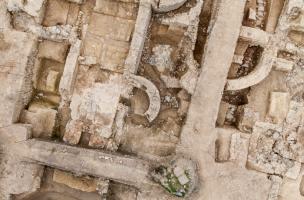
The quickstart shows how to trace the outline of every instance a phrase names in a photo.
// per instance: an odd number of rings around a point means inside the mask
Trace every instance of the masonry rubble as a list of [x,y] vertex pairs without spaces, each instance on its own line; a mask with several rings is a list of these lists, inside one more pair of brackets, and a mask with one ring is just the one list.
[[[289,107],[287,115],[285,120],[283,124],[279,125],[269,123],[261,122],[257,122],[254,127],[250,141],[249,153],[247,165],[255,170],[271,174],[275,174],[290,177],[288,178],[296,179],[300,172],[303,154],[303,149],[299,137],[301,137],[301,127],[299,130],[298,127],[303,125],[303,104],[291,100]],[[298,133],[296,131],[298,128]]]
[[[122,90],[121,85],[113,80],[112,83],[104,84],[97,83],[94,87],[83,92],[83,96],[77,95],[73,95],[71,102],[71,120],[67,126],[67,131],[64,138],[66,142],[70,141],[70,137],[75,138],[74,126],[81,128],[77,133],[81,133],[82,128],[81,124],[86,122],[82,119],[91,121],[92,124],[90,128],[90,132],[97,135],[105,138],[109,138],[112,134],[112,128],[114,121],[119,101],[121,90]],[[78,143],[81,135],[78,134],[77,138],[74,144]],[[94,142],[95,141],[91,140],[93,146]],[[113,102],[115,104],[113,107]]]
[[159,72],[163,72],[166,70],[170,71],[173,69],[174,65],[174,64],[171,58],[172,52],[173,51],[172,47],[169,46],[171,45],[158,45],[152,48],[153,55],[150,58],[149,63],[157,68]]

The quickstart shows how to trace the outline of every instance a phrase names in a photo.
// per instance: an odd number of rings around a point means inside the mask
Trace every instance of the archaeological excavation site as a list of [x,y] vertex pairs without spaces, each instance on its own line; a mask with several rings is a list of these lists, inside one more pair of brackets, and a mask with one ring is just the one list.
[[0,200],[235,200],[304,200],[304,0],[0,0],[0,120]]

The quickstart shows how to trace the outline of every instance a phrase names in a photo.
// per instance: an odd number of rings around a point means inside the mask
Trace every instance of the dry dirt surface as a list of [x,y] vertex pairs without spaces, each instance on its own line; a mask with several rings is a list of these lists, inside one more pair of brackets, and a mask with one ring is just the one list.
[[180,199],[197,200],[304,200],[304,125],[304,0],[0,0],[0,123],[0,200],[176,200]]

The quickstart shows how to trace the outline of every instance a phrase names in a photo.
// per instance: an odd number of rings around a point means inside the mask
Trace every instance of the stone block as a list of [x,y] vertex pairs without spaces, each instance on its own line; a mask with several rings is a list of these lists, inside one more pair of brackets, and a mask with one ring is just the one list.
[[233,63],[240,64],[244,63],[243,62],[244,56],[242,55],[234,55],[233,59]]
[[53,175],[53,181],[58,183],[66,185],[71,188],[79,190],[85,192],[95,192],[97,188],[97,181],[91,178],[83,177],[77,177],[70,173],[55,169]]
[[240,133],[235,133],[231,135],[231,139],[230,148],[229,153],[230,151],[230,155],[229,159],[232,160],[236,160],[238,156],[238,153],[241,153],[237,151],[239,151],[241,144],[242,146],[241,142],[242,144]]
[[178,177],[179,184],[180,183],[182,185],[184,185],[190,182],[189,178],[184,174]]
[[39,101],[34,101],[30,103],[28,109],[26,109],[30,112],[34,112],[35,113],[40,111],[44,109],[50,109],[54,107],[53,105]]
[[247,105],[242,105],[244,106],[239,106],[237,109],[237,126],[239,130],[246,133],[250,133],[251,132],[254,125],[256,121],[258,121],[260,117],[258,112],[256,112],[251,108]]
[[97,134],[93,134],[90,136],[89,145],[91,147],[103,149],[106,148],[108,141],[107,139]]
[[129,51],[129,43],[125,42],[110,40],[108,40],[103,43],[101,53],[100,64],[102,69],[105,69],[116,72],[123,72],[124,64]]
[[60,81],[59,88],[60,93],[62,96],[62,98],[69,99],[72,94],[74,86],[74,81],[75,83],[76,76],[78,69],[78,59],[82,42],[80,40],[76,40],[72,45],[69,52],[66,60],[62,77]]
[[222,135],[219,135],[215,142],[215,161],[218,162],[225,162],[229,161],[230,156],[230,152],[231,136],[230,134],[226,135],[224,134],[220,134]]
[[102,14],[116,16],[122,18],[135,20],[136,19],[137,13],[138,5],[134,3],[125,3],[117,1],[107,0],[97,0],[94,9],[94,11]]
[[80,6],[76,4],[70,4],[68,16],[67,20],[67,24],[70,25],[75,25],[76,22],[79,14],[80,8]]
[[304,195],[304,174],[301,179],[300,186],[299,187],[300,193],[303,197]]
[[184,174],[184,170],[180,167],[176,166],[173,170],[174,175],[178,177]]
[[219,109],[219,112],[217,118],[216,125],[219,126],[224,126],[226,117],[229,107],[229,103],[227,103],[223,101],[221,101]]
[[91,20],[89,26],[89,32],[103,37],[108,38],[115,40],[122,41],[130,41],[131,37],[134,27],[135,22],[132,20],[128,20],[116,17],[101,14],[97,13],[93,13],[91,17]]
[[27,0],[26,3],[27,4],[24,4],[23,10],[30,15],[34,17],[39,17],[41,15],[43,8],[43,6],[46,0]]
[[48,0],[44,19],[42,24],[45,26],[47,26],[66,25],[69,9],[70,4],[69,3],[69,2],[61,0]]
[[195,90],[196,85],[199,74],[200,73],[196,70],[189,69],[181,78],[180,82],[183,89],[187,90],[188,93],[193,94]]
[[111,137],[112,133],[112,127],[108,126],[110,127],[105,127],[103,123],[99,124],[98,121],[100,120],[104,120],[103,116],[96,115],[95,121],[96,121],[94,125],[92,126],[91,127],[91,131],[100,136],[104,138],[109,139]]
[[286,122],[289,127],[289,128],[294,129],[294,128],[298,128],[299,126],[304,124],[304,104],[303,102],[299,102],[291,100],[293,101],[290,102],[289,109],[286,119]]
[[255,21],[257,18],[256,10],[251,8],[249,8],[248,19],[251,20]]
[[57,87],[58,78],[59,76],[59,72],[51,70],[52,71],[49,71],[46,82],[46,89],[51,92],[55,92]]
[[268,115],[273,119],[275,123],[282,123],[285,119],[287,115],[289,108],[290,97],[288,93],[284,92],[271,92],[270,97],[270,102],[268,111]]
[[78,59],[79,63],[82,65],[90,66],[98,64],[97,63],[97,58],[93,56],[80,56]]
[[33,136],[36,137],[43,137],[43,138],[52,136],[54,127],[55,127],[55,123],[56,119],[57,111],[52,109],[40,109],[35,112],[31,112],[26,110],[23,111],[19,120],[23,123],[31,124],[33,128]]
[[245,134],[241,134],[241,132],[233,132],[231,136],[230,152],[230,156],[229,160],[234,162],[238,164],[240,167],[244,167],[246,164],[248,155],[249,137],[246,136],[249,136]]
[[20,124],[13,124],[13,125],[1,128],[0,129],[0,144],[6,144],[18,142],[24,141],[30,138],[31,138],[32,134],[31,131],[31,127],[30,125]]
[[45,40],[44,41],[40,43],[38,51],[39,51],[38,56],[41,58],[45,58],[57,61],[61,63],[64,63],[66,58],[68,47],[68,45],[63,43],[56,42]]
[[294,63],[293,61],[285,60],[287,59],[277,58],[276,62],[275,63],[275,69],[279,71],[288,72],[289,72],[293,69]]
[[87,33],[84,41],[83,54],[81,55],[86,56],[92,56],[96,57],[97,61],[99,61],[101,55],[102,49],[103,44],[105,43],[105,39],[99,36],[93,35],[95,34]]
[[147,34],[148,27],[149,27],[152,15],[152,11],[151,4],[145,3],[141,3],[139,8],[138,15],[136,21],[135,28],[130,47],[130,50],[125,63],[126,68],[125,71],[127,73],[136,74],[137,72],[142,53],[144,46]]
[[264,31],[263,31],[259,29],[249,27],[245,26],[242,26],[240,34],[240,38],[246,41],[263,46],[267,45],[270,38],[270,35]]
[[78,144],[80,140],[82,134],[83,128],[84,125],[82,121],[76,120],[72,120],[68,122],[66,126],[66,132],[65,132],[63,140],[68,143],[71,144]]

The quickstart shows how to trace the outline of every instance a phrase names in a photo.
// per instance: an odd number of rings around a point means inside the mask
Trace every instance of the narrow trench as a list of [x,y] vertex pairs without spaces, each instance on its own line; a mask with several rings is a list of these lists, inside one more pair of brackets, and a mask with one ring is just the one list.
[[208,35],[208,30],[210,23],[211,18],[212,16],[212,12],[215,1],[211,0],[206,0],[204,3],[202,11],[200,15],[199,20],[200,20],[198,30],[197,39],[194,51],[194,57],[196,61],[200,64],[201,64],[202,58],[203,53],[204,55],[204,49]]

